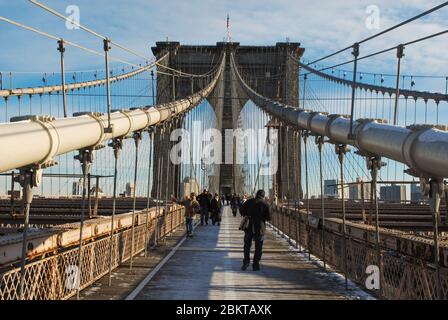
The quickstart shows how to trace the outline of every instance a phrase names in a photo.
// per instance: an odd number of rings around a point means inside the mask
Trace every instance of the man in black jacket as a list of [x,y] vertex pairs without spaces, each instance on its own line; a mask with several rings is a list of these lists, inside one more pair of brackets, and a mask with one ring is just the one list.
[[262,254],[262,250],[266,226],[266,222],[271,220],[270,205],[264,200],[265,196],[264,190],[259,190],[254,199],[250,199],[245,202],[241,208],[241,216],[249,216],[249,223],[248,227],[245,231],[244,244],[244,257],[242,269],[243,271],[247,269],[250,264],[250,252],[252,241],[255,241],[255,251],[253,261],[253,270],[257,271],[261,269],[259,264]]
[[201,225],[204,225],[204,221],[207,226],[208,224],[209,216],[210,204],[210,200],[208,192],[205,188],[203,192],[203,193],[198,196],[197,199],[200,205],[201,215]]
[[212,223],[214,225],[217,223],[219,227],[221,220],[221,213],[222,203],[218,193],[215,193],[215,197],[211,200],[210,208]]

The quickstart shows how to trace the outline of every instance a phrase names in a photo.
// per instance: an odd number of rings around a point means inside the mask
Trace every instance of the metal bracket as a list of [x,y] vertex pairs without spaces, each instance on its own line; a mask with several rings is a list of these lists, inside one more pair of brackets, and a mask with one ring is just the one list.
[[79,150],[79,154],[75,156],[74,155],[74,159],[80,161],[84,175],[88,175],[87,174],[90,168],[90,164],[94,161],[94,148],[85,148],[87,149],[83,149]]
[[56,118],[48,115],[26,115],[22,116],[11,117],[9,122],[13,123],[23,121],[31,121],[45,123],[49,123],[53,122]]
[[339,160],[342,164],[345,154],[349,152],[350,152],[350,150],[347,145],[340,144],[336,144],[338,145],[335,145],[335,152],[338,156],[339,158]]
[[404,48],[405,48],[403,44],[400,44],[397,48],[397,58],[401,59],[402,58],[405,56],[404,52]]
[[132,136],[134,140],[136,148],[138,148],[140,142],[143,138],[143,131],[135,131]]
[[322,151],[324,143],[326,142],[325,139],[325,137],[321,136],[316,136],[315,138],[315,142],[318,147],[320,153]]
[[119,154],[123,147],[123,137],[118,137],[120,138],[114,138],[111,143],[108,144],[108,146],[113,148],[114,152],[114,157],[117,158],[118,158]]

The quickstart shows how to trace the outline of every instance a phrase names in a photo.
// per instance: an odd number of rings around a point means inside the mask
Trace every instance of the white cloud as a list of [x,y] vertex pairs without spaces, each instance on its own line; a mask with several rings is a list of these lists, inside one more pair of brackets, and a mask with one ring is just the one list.
[[[388,0],[350,0],[338,1],[324,0],[302,1],[293,0],[237,1],[199,0],[182,1],[140,0],[97,0],[93,1],[81,0],[41,0],[62,13],[67,5],[76,4],[81,8],[81,22],[125,45],[149,54],[151,45],[166,38],[190,44],[212,44],[223,39],[225,35],[226,15],[230,13],[233,39],[244,44],[271,45],[288,37],[292,41],[298,41],[307,49],[305,57],[311,59],[344,47],[376,32],[365,27],[366,7],[373,4],[380,8],[382,29],[391,26],[440,2],[431,0],[401,0],[392,2]],[[0,32],[0,42],[9,44],[0,51],[0,69],[41,70],[57,70],[57,51],[53,42],[2,23],[0,27],[8,32]],[[1,15],[10,17],[101,51],[101,41],[82,31],[67,31],[62,21],[25,1],[15,2],[0,0]],[[444,24],[448,15],[448,8],[441,11],[361,46],[361,55],[444,29]],[[444,55],[448,47],[446,35],[406,50],[406,68],[415,73],[448,73],[448,69]],[[101,60],[71,48],[67,52],[68,68],[73,69],[101,65]],[[381,68],[392,73],[395,53],[391,52],[374,60],[361,64],[367,68]],[[135,58],[114,48],[113,54],[131,60]],[[351,58],[349,52],[339,59]],[[335,59],[327,63],[339,62]]]

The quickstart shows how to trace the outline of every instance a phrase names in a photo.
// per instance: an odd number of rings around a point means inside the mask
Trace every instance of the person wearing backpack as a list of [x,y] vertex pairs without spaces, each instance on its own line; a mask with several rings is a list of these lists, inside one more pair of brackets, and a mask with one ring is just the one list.
[[241,268],[244,272],[249,267],[250,263],[250,251],[253,240],[255,243],[255,251],[253,259],[253,270],[256,271],[260,270],[260,262],[262,255],[263,242],[266,228],[266,222],[271,220],[270,206],[265,200],[265,194],[264,190],[259,190],[256,195],[256,197],[248,200],[241,206],[241,214],[243,219],[241,228],[245,231],[244,244],[244,257],[243,264]]

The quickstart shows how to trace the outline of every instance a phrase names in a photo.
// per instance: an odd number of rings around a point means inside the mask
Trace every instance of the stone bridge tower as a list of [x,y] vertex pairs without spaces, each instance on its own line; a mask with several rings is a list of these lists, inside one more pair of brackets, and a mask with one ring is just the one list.
[[[240,165],[225,164],[225,150],[231,150],[235,154],[235,148],[231,139],[226,139],[225,133],[227,129],[237,129],[239,116],[248,99],[244,91],[240,86],[235,74],[232,70],[230,60],[230,53],[233,53],[237,64],[241,67],[242,73],[247,75],[250,80],[249,84],[254,90],[267,97],[297,107],[299,102],[298,65],[296,61],[300,59],[304,52],[299,43],[278,43],[274,46],[242,46],[238,43],[226,43],[220,42],[213,46],[202,46],[182,45],[178,42],[157,42],[156,46],[152,48],[154,55],[158,58],[169,52],[169,56],[160,63],[166,66],[192,74],[205,74],[218,62],[223,53],[227,52],[225,70],[216,87],[207,100],[214,110],[217,118],[217,129],[222,132],[223,160],[221,165],[214,166],[215,175],[210,178],[210,190],[225,193],[237,192],[242,193],[244,189],[244,177]],[[157,78],[157,103],[168,102],[185,97],[198,90],[203,84],[200,79],[196,79],[159,74]],[[297,192],[301,174],[300,165],[296,166],[298,180],[286,172],[285,160],[279,166],[275,179],[279,194],[294,199]],[[288,141],[289,151],[287,160],[291,169],[294,164],[300,163],[300,147],[294,155],[292,146],[293,134],[292,130],[287,131],[285,127],[280,127],[279,135],[282,135],[282,141]],[[167,196],[164,190],[174,190],[173,185],[178,185],[179,169],[175,167],[174,175],[170,175],[167,188],[165,179],[159,179],[158,173],[154,171],[154,186],[164,181],[161,187],[163,199]],[[155,164],[162,153],[166,155],[169,145],[169,139],[168,134],[155,141]],[[286,159],[286,144],[279,145],[279,156],[282,152],[282,159]],[[162,167],[163,173],[166,169],[167,163],[165,155]],[[158,67],[161,72],[170,73],[166,68]],[[153,189],[153,196],[156,196]]]

